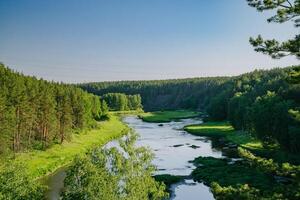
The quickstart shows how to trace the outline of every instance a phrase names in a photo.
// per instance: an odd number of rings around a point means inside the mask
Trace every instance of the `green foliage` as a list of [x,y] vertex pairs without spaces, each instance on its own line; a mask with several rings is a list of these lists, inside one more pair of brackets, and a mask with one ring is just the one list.
[[150,199],[155,200],[167,198],[167,194],[164,192],[165,186],[157,181],[151,176],[155,169],[155,168],[151,163],[153,156],[149,151],[149,150],[143,147],[135,147],[134,145],[136,138],[136,134],[130,133],[126,139],[120,141],[120,146],[121,150],[115,147],[108,149],[96,149],[92,151],[87,155],[80,158],[78,156],[68,170],[66,179],[65,180],[65,189],[63,193],[63,199],[84,199],[131,200],[146,200]]
[[162,182],[168,187],[169,187],[173,184],[177,183],[183,180],[183,177],[182,176],[178,176],[167,174],[162,174],[158,175],[155,175],[154,177],[156,181]]
[[229,100],[232,95],[231,92],[230,88],[227,88],[227,90],[225,90],[218,94],[210,100],[210,102],[208,105],[207,109],[206,109],[208,114],[209,114],[211,119],[214,120],[218,120],[220,121],[225,120],[227,119],[228,103]]
[[62,143],[66,138],[70,138],[69,134],[72,127],[72,108],[70,104],[69,105],[70,100],[68,96],[64,95],[64,91],[61,89],[59,89],[57,90],[56,99],[57,104],[56,109],[56,117],[58,121],[59,130],[60,142]]
[[128,100],[128,106],[129,110],[138,110],[142,109],[142,100],[140,95],[129,95],[127,96]]
[[69,139],[74,131],[90,127],[96,124],[95,119],[99,119],[102,115],[100,98],[96,96],[83,91],[83,90],[70,85],[56,83],[39,80],[34,77],[29,77],[13,71],[1,64],[0,65],[0,112],[0,130],[1,134],[0,145],[0,154],[7,154],[11,151],[16,152],[22,152],[34,149],[45,149],[56,143],[62,143],[65,139]]
[[289,120],[288,115],[288,111],[290,106],[288,102],[284,101],[278,96],[273,92],[269,92],[265,95],[257,98],[255,102],[251,108],[251,121],[253,125],[254,132],[256,136],[266,143],[272,143],[274,138],[278,142],[285,148],[289,148],[289,137],[286,136],[288,132],[288,122]]
[[262,171],[267,172],[271,174],[274,174],[279,167],[276,163],[274,163],[272,159],[265,159],[254,156],[251,152],[246,150],[242,148],[239,148],[238,151],[240,156],[247,159],[249,161],[250,165],[258,168]]
[[16,163],[23,163],[23,167],[28,173],[31,177],[36,178],[40,177],[53,172],[59,167],[64,166],[68,164],[78,155],[83,155],[89,150],[97,146],[101,146],[113,139],[115,139],[127,133],[128,131],[128,127],[120,121],[118,117],[111,115],[108,121],[99,122],[97,126],[94,129],[90,130],[81,131],[80,134],[73,134],[71,141],[64,141],[63,144],[56,144],[47,149],[43,151],[33,151],[25,153],[20,153],[16,154],[16,158],[13,160],[12,165]]
[[272,192],[267,192],[265,193],[254,187],[250,186],[247,184],[239,184],[235,186],[222,187],[217,183],[212,183],[212,188],[211,188],[214,195],[217,200],[234,200],[238,199],[245,200],[255,200],[259,199],[266,200],[298,200],[300,196],[299,189],[299,184],[297,187],[289,186],[276,187]]
[[184,131],[185,130],[190,133],[195,135],[212,137],[219,136],[226,136],[226,134],[228,134],[234,131],[234,128],[227,122],[207,122],[197,125],[189,125],[184,127]]
[[253,200],[260,199],[259,190],[254,188],[249,187],[249,185],[247,184],[241,185],[237,185],[237,187],[227,186],[229,187],[223,187],[218,184],[219,183],[213,182],[211,185],[211,189],[214,195],[217,200],[237,200],[235,199],[244,200]]
[[[256,138],[252,136],[246,131],[240,131],[234,130],[232,126],[226,122],[207,122],[202,124],[196,125],[189,125],[184,127],[184,130],[192,134],[200,136],[215,137],[222,137],[227,142],[236,144],[239,146],[249,150],[260,156],[273,159],[280,163],[290,162],[296,164],[300,164],[300,158],[298,154],[294,154],[289,152],[283,151],[279,147],[278,145],[264,145],[261,141]],[[299,140],[295,140],[293,145],[299,145]],[[299,132],[296,133],[297,130],[295,130],[295,138]],[[290,132],[291,135],[294,132]]]
[[298,67],[293,68],[289,74],[289,76],[288,81],[293,84],[300,84],[300,66]]
[[216,77],[214,78],[198,78],[180,79],[166,80],[144,81],[125,81],[107,82],[95,83],[79,84],[78,86],[89,92],[102,96],[108,93],[121,93],[129,95],[140,94],[142,100],[143,108],[147,111],[170,110],[189,109],[194,110],[199,108],[203,108],[209,103],[209,99],[219,93],[223,88],[219,87],[230,78],[226,77]]
[[120,137],[128,132],[128,127],[119,120],[116,116],[112,115],[108,121],[101,122],[96,129],[83,131],[79,134],[73,134],[71,142],[64,141],[63,144],[57,144],[43,151],[34,151],[26,153],[17,153],[12,161],[5,160],[5,164],[1,163],[0,168],[0,199],[21,199],[43,199],[45,189],[37,179],[41,177],[53,172],[59,167],[67,165],[72,162],[76,156],[82,156],[86,154],[88,150],[101,146],[113,139]]
[[290,126],[288,131],[290,139],[289,142],[289,148],[291,152],[298,152],[298,149],[300,149],[300,143],[299,145],[300,137],[300,126],[298,121],[298,124],[294,126]]
[[149,122],[154,122],[158,123],[169,122],[173,120],[179,119],[190,118],[199,116],[200,113],[199,112],[184,110],[179,110],[175,111],[162,111],[143,113],[138,116],[144,121]]
[[210,185],[213,182],[217,182],[223,186],[227,186],[239,184],[249,184],[256,187],[261,189],[266,190],[274,184],[271,176],[263,173],[256,169],[250,167],[250,166],[246,165],[241,162],[236,162],[233,164],[228,164],[229,160],[225,159],[219,159],[211,157],[199,157],[194,160],[195,165],[198,166],[192,173],[193,178],[198,181],[204,181],[205,183]]
[[270,40],[264,40],[260,34],[257,38],[250,38],[249,42],[250,40],[251,45],[255,47],[255,51],[264,53],[265,54],[269,55],[273,58],[281,58],[290,55],[294,55],[299,59],[300,59],[300,55],[299,51],[300,47],[300,35],[296,35],[295,38],[289,40],[281,43],[274,39]]
[[[235,129],[249,132],[254,136],[262,140],[265,144],[280,145],[280,147],[288,152],[296,153],[300,151],[299,144],[299,138],[300,120],[296,117],[300,107],[300,97],[299,66],[287,67],[289,68],[266,70],[258,70],[235,77],[200,78],[171,80],[151,81],[125,81],[83,84],[79,86],[88,91],[100,95],[111,92],[130,94],[140,94],[143,100],[143,105],[146,110],[153,110],[179,109],[186,108],[193,109],[197,108],[207,112],[210,119],[219,120],[228,120]],[[160,122],[168,121],[172,118],[177,118],[172,116],[167,119],[157,112],[155,115],[149,114],[142,116],[145,120],[150,119]],[[217,134],[218,131],[214,130],[210,134]],[[230,134],[233,138],[236,136]]]
[[238,92],[229,100],[228,107],[228,119],[234,128],[238,130],[245,130],[247,127],[248,117],[248,113],[249,104],[251,103],[249,99],[244,95],[242,93]]
[[240,147],[238,150],[241,157],[244,158],[249,166],[265,173],[266,174],[271,174],[278,177],[284,181],[289,181],[284,184],[278,183],[271,191],[264,194],[270,199],[299,199],[300,195],[300,166],[293,165],[289,163],[282,163],[280,164],[273,161],[273,159],[267,159],[260,157],[256,156],[250,152]]
[[238,149],[239,155],[243,158],[244,158],[249,162],[250,166],[257,168],[261,171],[263,171],[270,174],[275,174],[279,176],[291,177],[299,181],[300,181],[300,166],[292,165],[289,163],[283,163],[279,164],[273,161],[273,159],[267,159],[260,157],[256,156],[249,151],[245,149],[241,148]]
[[[122,92],[128,94],[141,94],[145,108],[161,110],[172,108],[199,108],[208,112],[210,119],[225,120],[221,122],[213,122],[184,127],[187,131],[196,135],[215,137],[224,137],[228,141],[249,150],[250,154],[240,154],[245,160],[228,165],[228,160],[203,160],[194,172],[195,180],[204,181],[211,186],[214,181],[217,185],[211,187],[217,199],[300,199],[298,174],[299,154],[299,146],[300,120],[299,110],[300,104],[299,66],[289,68],[275,69],[266,71],[260,70],[230,78],[192,79],[157,81],[95,83],[82,86],[87,90],[100,94],[104,92]],[[274,175],[286,177],[292,183],[284,184],[274,181]],[[230,124],[225,121],[229,120]]]
[[[300,27],[300,0],[296,0],[292,1],[288,0],[247,0],[249,5],[256,8],[257,10],[261,12],[265,10],[271,10],[276,9],[276,14],[267,20],[269,22],[282,23],[289,21],[293,19],[295,27]],[[270,40],[264,40],[260,35],[256,38],[250,38],[250,43],[255,47],[255,51],[261,52],[269,55],[275,58],[280,58],[289,55],[293,55],[300,59],[300,35],[298,34],[294,38],[287,41],[281,43],[274,39]]]
[[128,95],[120,93],[108,93],[102,96],[105,102],[107,102],[109,109],[113,111],[118,111],[137,110],[142,109],[141,95]]
[[[214,195],[217,200],[226,200],[243,199],[247,200],[262,199],[280,199],[285,200],[290,199],[297,200],[300,196],[300,192],[299,175],[295,175],[299,173],[299,167],[285,164],[278,168],[279,165],[270,160],[255,157],[255,156],[247,151],[243,151],[243,158],[247,159],[244,161],[239,161],[229,164],[227,159],[220,159],[209,157],[200,157],[195,159],[194,163],[199,166],[192,173],[193,178],[199,181],[203,181],[210,186]],[[274,180],[274,175],[278,175],[288,177],[289,182],[283,184]],[[274,173],[274,170],[279,173]]]
[[5,167],[5,170],[0,170],[0,200],[26,200],[24,199],[38,200],[43,199],[44,196],[45,188],[39,184],[36,180],[31,179],[26,173],[23,168],[23,166],[19,164],[14,164],[16,165],[10,165]]
[[[261,196],[271,199],[296,199],[299,195],[298,167],[286,162],[295,155],[294,163],[300,163],[297,154],[300,150],[299,142],[300,124],[300,100],[299,66],[295,67],[265,71],[261,70],[235,77],[221,78],[207,78],[158,81],[110,82],[79,85],[83,88],[103,96],[102,100],[98,97],[87,93],[73,86],[62,84],[52,83],[15,73],[3,66],[0,70],[0,152],[4,154],[12,150],[19,152],[32,149],[45,149],[45,151],[35,151],[28,153],[16,153],[16,162],[24,163],[24,167],[28,172],[30,177],[38,177],[52,171],[58,167],[69,163],[78,154],[82,155],[93,146],[102,144],[109,140],[122,134],[124,126],[112,116],[109,121],[96,123],[94,119],[101,119],[108,116],[108,105],[116,107],[112,109],[128,110],[136,107],[141,108],[141,96],[146,109],[190,108],[206,110],[211,118],[220,120],[227,119],[231,122],[214,122],[185,127],[186,130],[196,135],[225,137],[225,139],[251,151],[239,153],[246,161],[228,165],[227,161],[213,160],[201,160],[207,167],[198,166],[195,174],[199,180],[206,179],[209,183],[215,181],[221,186],[216,187],[221,195],[232,194],[229,198],[236,196],[242,198],[254,198],[257,193]],[[88,179],[83,178],[83,182],[91,188],[82,190],[90,195],[96,195],[98,199],[107,195],[113,199],[119,194],[112,193],[118,186],[106,169],[99,170],[92,158],[86,157],[77,161],[77,165],[74,169],[76,173],[82,169],[87,169]],[[160,122],[175,119],[196,116],[200,114],[191,111],[167,112],[146,113],[143,117]],[[131,200],[136,195],[141,195],[136,191],[144,189],[139,179],[134,176],[129,188]],[[270,176],[275,174],[293,179],[293,184],[281,186],[275,183]],[[97,128],[99,124],[101,128],[84,133],[80,130],[85,130],[90,127]],[[100,194],[96,185],[100,185],[108,191]],[[265,146],[253,136],[257,137],[265,144],[271,144],[275,149],[269,149],[269,145]],[[79,189],[78,193],[71,191],[69,195],[83,195]],[[114,156],[126,164],[125,160],[113,153]],[[108,99],[104,99],[105,93],[120,93],[107,95]],[[107,179],[112,180],[111,184],[107,186]],[[233,175],[223,177],[224,173]],[[92,179],[100,176],[104,179]],[[268,187],[275,186],[273,190]],[[68,184],[77,183],[72,181]],[[82,134],[72,134],[76,132]],[[222,176],[223,180],[219,181]]]
[[109,109],[107,104],[105,100],[102,100],[101,102],[101,106],[102,116],[107,117],[108,113],[109,113]]
[[210,137],[216,138],[220,138],[220,137],[226,141],[226,142],[235,144],[242,147],[249,149],[253,151],[263,151],[267,149],[264,149],[262,143],[258,140],[250,135],[248,132],[244,131],[240,131],[234,130],[234,128],[227,122],[206,122],[198,125],[189,125],[184,127],[184,130],[194,135]]

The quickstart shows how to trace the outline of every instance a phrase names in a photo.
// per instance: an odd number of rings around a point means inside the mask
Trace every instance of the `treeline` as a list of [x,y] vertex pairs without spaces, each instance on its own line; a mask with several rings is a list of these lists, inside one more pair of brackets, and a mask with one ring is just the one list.
[[102,98],[106,103],[107,101],[110,110],[118,111],[137,110],[144,108],[142,106],[141,96],[139,94],[137,95],[126,95],[122,93],[108,93],[104,95],[103,94]]
[[236,130],[246,130],[261,140],[264,145],[273,145],[279,144],[284,150],[295,153],[300,152],[300,66],[281,69],[275,69],[267,71],[256,71],[232,78],[229,89],[223,91],[212,98],[207,110],[212,119],[223,120],[228,119]]
[[100,96],[110,93],[122,93],[131,95],[140,94],[144,110],[149,111],[154,111],[166,109],[201,109],[207,105],[211,97],[223,90],[224,83],[231,78],[227,77],[214,77],[212,78],[198,78],[180,79],[166,80],[144,81],[126,81],[106,82],[79,84],[78,86],[87,91]]
[[150,81],[126,81],[79,84],[80,87],[92,93],[99,95],[112,92],[117,92],[129,94],[140,94],[142,99],[142,103],[145,110],[180,109],[198,109],[207,111],[212,120],[229,120],[234,127],[239,130],[246,130],[262,140],[266,145],[271,144],[280,144],[281,147],[290,152],[300,152],[300,146],[300,85],[299,66],[268,70],[258,70],[238,76],[232,77],[216,77],[166,80]]
[[100,100],[98,96],[90,94],[77,87],[60,83],[48,82],[44,80],[40,80],[34,77],[29,77],[15,72],[0,64],[0,154],[6,153],[11,151],[18,152],[30,149],[44,149],[55,143],[60,143],[69,138],[74,131],[94,126],[97,120],[107,115],[108,109],[106,103]]

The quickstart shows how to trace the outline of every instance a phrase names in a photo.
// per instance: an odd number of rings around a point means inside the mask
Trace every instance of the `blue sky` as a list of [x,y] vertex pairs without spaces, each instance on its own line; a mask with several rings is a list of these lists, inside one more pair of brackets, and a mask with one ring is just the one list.
[[44,79],[68,82],[77,82],[121,80],[161,79],[206,76],[234,75],[250,71],[257,68],[266,68],[281,67],[300,63],[295,58],[289,57],[279,60],[274,60],[264,55],[254,52],[248,41],[250,36],[261,34],[267,38],[276,38],[283,40],[293,37],[297,31],[291,23],[283,24],[270,24],[265,21],[272,13],[260,13],[247,5],[246,0],[0,0],[0,61],[13,68],[26,74],[44,78]]

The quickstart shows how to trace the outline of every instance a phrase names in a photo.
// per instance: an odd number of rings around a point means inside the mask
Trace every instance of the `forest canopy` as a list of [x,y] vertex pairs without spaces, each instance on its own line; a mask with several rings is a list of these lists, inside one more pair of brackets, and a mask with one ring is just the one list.
[[266,145],[271,144],[278,144],[284,149],[291,152],[299,152],[300,148],[299,144],[300,134],[300,66],[294,66],[285,68],[277,68],[270,70],[256,70],[252,72],[233,77],[192,78],[188,79],[159,80],[155,81],[129,81],[107,82],[80,84],[80,88],[97,95],[103,95],[107,93],[141,94],[142,104],[145,110],[190,109],[195,109],[207,112],[212,120],[229,120],[235,129],[240,130],[246,130],[256,137],[262,140]]
[[141,97],[139,94],[131,95],[127,95],[123,93],[107,93],[102,96],[102,99],[106,102],[107,102],[109,109],[115,111],[121,111],[134,110],[138,110],[143,108],[142,104]]
[[12,151],[17,152],[33,149],[44,149],[55,143],[61,143],[65,140],[70,138],[72,133],[78,130],[95,126],[95,121],[107,115],[107,109],[103,107],[106,103],[97,96],[86,92],[79,88],[67,84],[50,82],[33,77],[25,76],[19,73],[13,71],[1,64],[0,65],[0,131],[1,135],[0,142],[0,154],[7,153]]

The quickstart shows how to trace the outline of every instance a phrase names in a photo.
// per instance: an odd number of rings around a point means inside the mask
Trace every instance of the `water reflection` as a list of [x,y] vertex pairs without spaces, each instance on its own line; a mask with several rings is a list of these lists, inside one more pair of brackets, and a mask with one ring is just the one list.
[[[213,141],[207,138],[203,137],[194,136],[182,130],[185,125],[201,123],[201,120],[197,119],[184,119],[179,121],[161,124],[144,122],[135,116],[127,116],[122,120],[126,123],[138,133],[139,137],[135,143],[136,146],[141,147],[147,146],[151,149],[155,156],[152,162],[158,169],[154,174],[162,174],[181,175],[185,176],[189,175],[195,167],[190,161],[199,156],[210,156],[218,158],[223,157],[219,147],[219,141]],[[190,199],[188,200],[199,199],[214,199],[208,187],[200,183],[193,182],[192,180],[183,180],[185,181],[172,186],[173,195],[171,199],[177,200]],[[62,169],[50,177],[47,185],[51,188],[47,194],[47,199],[55,200],[59,199],[59,193],[62,189],[65,176],[65,169]],[[104,149],[109,149],[114,147],[122,151],[119,141],[115,140],[110,142],[105,145]]]
[[[153,151],[155,155],[153,162],[158,168],[155,174],[162,174],[181,175],[185,176],[189,175],[195,167],[190,161],[199,156],[210,156],[218,158],[224,157],[222,156],[221,148],[214,148],[211,140],[207,138],[192,135],[182,130],[185,125],[201,123],[201,119],[184,119],[179,121],[160,124],[143,122],[142,120],[134,116],[126,116],[123,120],[140,135],[139,139],[137,141],[137,145],[150,147]],[[171,187],[171,191],[173,191],[173,195],[170,199],[177,200],[185,200],[202,199],[209,200],[214,198],[209,188],[202,183],[198,183],[191,180],[184,180],[184,182],[176,184]],[[218,146],[216,141],[214,141],[215,147]]]
[[192,124],[201,123],[200,119],[185,119],[175,122],[163,123],[163,126],[159,126],[159,124],[155,123],[150,123],[144,122],[138,118],[134,116],[128,116],[122,119],[140,135],[140,136],[137,142],[137,146],[148,146],[154,151],[155,155],[153,162],[158,168],[157,174],[187,175],[189,175],[195,167],[190,161],[199,156],[210,156],[218,158],[222,157],[222,152],[213,148],[212,147],[211,141],[206,138],[202,137],[194,136],[182,130],[185,125]]
[[165,191],[165,187],[162,183],[157,183],[152,176],[155,170],[155,168],[151,162],[154,155],[146,147],[137,147],[135,143],[137,136],[136,134],[130,131],[127,135],[118,141],[118,143],[111,143],[111,145],[106,145],[105,148],[96,148],[83,157],[77,157],[67,169],[67,175],[64,182],[64,189],[62,195],[62,199],[66,200],[81,199],[125,200],[140,199],[151,199],[156,200],[168,198],[168,195]]
[[174,191],[174,195],[170,198],[173,200],[173,199],[180,200],[197,200],[201,199],[206,200],[212,200],[214,199],[213,195],[207,188],[203,183],[194,182],[193,180],[185,180],[185,182],[183,183],[173,185],[171,189]]

